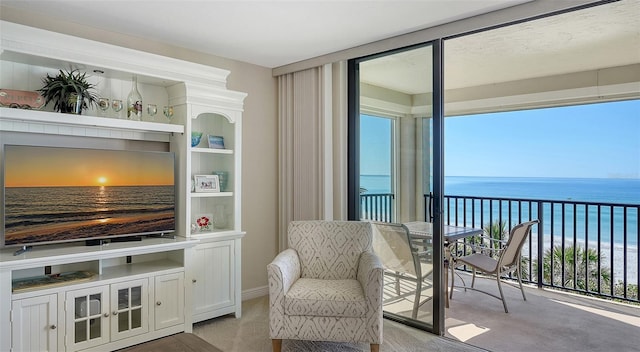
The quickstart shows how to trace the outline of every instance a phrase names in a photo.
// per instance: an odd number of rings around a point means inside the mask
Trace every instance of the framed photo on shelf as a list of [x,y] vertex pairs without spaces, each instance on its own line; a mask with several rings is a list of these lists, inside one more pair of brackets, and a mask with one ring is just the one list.
[[224,138],[221,136],[208,135],[208,144],[209,148],[216,149],[225,149],[224,142]]
[[220,192],[219,177],[218,175],[194,175],[194,188],[195,192],[199,193],[204,192]]
[[196,232],[205,232],[212,231],[214,227],[213,222],[213,215],[211,214],[197,214],[194,219],[194,223]]

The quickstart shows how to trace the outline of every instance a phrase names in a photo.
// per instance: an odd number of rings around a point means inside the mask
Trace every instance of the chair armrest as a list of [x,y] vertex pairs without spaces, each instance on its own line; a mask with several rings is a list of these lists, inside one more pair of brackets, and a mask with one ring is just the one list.
[[432,252],[431,250],[424,250],[422,251],[413,251],[414,255],[419,257],[422,256],[429,256],[433,253]]
[[384,275],[384,268],[378,256],[372,252],[365,252],[361,254],[359,261],[357,275],[357,279],[361,284],[368,303],[374,306],[382,304],[382,291]]
[[275,259],[267,266],[269,294],[269,318],[270,338],[275,339],[282,338],[285,329],[284,322],[284,297],[292,285],[300,276],[301,271],[299,258],[296,251],[292,249],[286,249],[277,255]]
[[483,239],[490,242],[491,243],[499,243],[503,245],[507,245],[505,244],[509,241],[505,240],[502,240],[493,238],[483,237]]
[[[499,255],[499,253],[503,251],[507,241],[491,238],[486,237],[482,236],[482,243],[471,243],[458,241],[451,244],[449,248],[456,250],[451,250],[452,257],[459,257],[467,255],[474,253],[481,253],[493,257]],[[495,247],[497,243],[498,248]]]
[[368,308],[367,311],[367,324],[371,324],[367,329],[376,336],[373,336],[375,343],[382,343],[383,339],[383,311],[382,306],[383,300],[384,268],[378,256],[372,252],[365,252],[361,254],[358,265],[357,278],[363,289]]
[[271,263],[267,266],[269,286],[270,294],[271,294],[272,289],[276,288],[281,289],[283,294],[286,294],[293,283],[300,277],[301,271],[301,267],[298,255],[296,251],[292,249],[286,249],[277,255]]

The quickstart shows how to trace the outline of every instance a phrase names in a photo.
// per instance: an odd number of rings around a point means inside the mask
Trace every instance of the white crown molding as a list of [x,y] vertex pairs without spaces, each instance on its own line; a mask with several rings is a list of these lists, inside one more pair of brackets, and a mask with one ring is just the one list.
[[212,108],[216,110],[227,111],[226,118],[234,124],[243,111],[244,99],[247,95],[246,93],[232,91],[214,86],[208,86],[191,82],[185,82],[173,85],[167,88],[167,90],[172,98],[170,102],[172,105],[187,104],[192,104],[191,118],[196,118],[199,114]]
[[2,49],[1,54],[3,59],[26,62],[33,60],[41,60],[37,63],[50,63],[46,65],[57,68],[68,66],[75,68],[85,68],[122,71],[143,76],[155,77],[161,80],[169,80],[165,84],[169,85],[178,82],[189,82],[206,86],[226,87],[226,79],[230,71],[209,66],[162,56],[109,44],[40,29],[0,20],[1,45]]

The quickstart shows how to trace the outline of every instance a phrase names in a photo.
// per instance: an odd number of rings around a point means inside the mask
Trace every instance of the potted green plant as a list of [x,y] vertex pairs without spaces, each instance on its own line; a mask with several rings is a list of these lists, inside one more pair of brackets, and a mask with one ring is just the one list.
[[97,103],[98,95],[94,92],[95,86],[87,81],[86,73],[81,73],[76,69],[69,71],[59,70],[59,74],[52,77],[47,73],[46,78],[43,78],[44,87],[37,90],[42,94],[45,99],[45,105],[52,101],[54,102],[54,110],[63,113],[81,114],[83,110]]

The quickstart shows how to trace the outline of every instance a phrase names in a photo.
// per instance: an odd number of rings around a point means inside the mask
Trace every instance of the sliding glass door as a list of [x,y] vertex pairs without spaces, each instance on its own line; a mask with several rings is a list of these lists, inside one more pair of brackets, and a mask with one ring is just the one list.
[[[564,158],[549,174],[568,172],[570,165],[578,172],[595,173],[594,163],[599,152],[586,153],[586,146],[604,140],[606,128],[599,126],[600,122],[612,125],[616,111],[607,104],[608,112],[592,114],[601,102],[638,99],[638,73],[637,37],[630,35],[638,23],[627,14],[638,12],[634,1],[618,1],[594,4],[551,16],[436,40],[425,44],[378,54],[349,61],[349,218],[398,223],[431,222],[433,231],[418,249],[431,255],[417,263],[431,265],[418,294],[414,283],[390,274],[386,281],[384,303],[385,316],[439,334],[444,334],[445,288],[442,239],[443,223],[484,228],[483,220],[456,210],[457,201],[444,203],[444,80],[446,76],[447,154],[447,167],[451,175],[538,176],[553,164],[552,156],[584,142],[568,143],[583,131],[598,125],[596,133],[577,154],[591,158],[576,166],[579,157]],[[478,120],[488,113],[503,117],[508,112],[510,117],[489,127],[489,123],[472,124],[471,116]],[[589,104],[582,114],[568,114],[542,108]],[[621,142],[622,132],[630,129],[614,127],[617,145]],[[446,75],[443,74],[443,43],[446,44]],[[466,124],[456,136],[454,127],[456,122]],[[451,308],[447,314],[453,320],[462,321]],[[490,223],[502,215],[489,215],[486,222]],[[496,141],[504,142],[500,147],[489,148]],[[529,117],[529,127],[518,122]],[[584,32],[584,28],[592,28],[595,35]],[[465,195],[490,197],[486,193]],[[596,55],[615,51],[617,55]],[[533,152],[536,157],[522,157]],[[540,154],[540,148],[551,151]],[[557,132],[559,137],[549,138]]]
[[[349,201],[350,219],[402,224],[431,221],[431,215],[424,203],[428,195],[434,191],[433,182],[435,178],[433,160],[434,151],[433,76],[434,50],[433,45],[423,45],[350,61],[349,172],[350,197]],[[441,240],[433,238],[437,231],[417,241],[406,241],[410,250],[421,252],[422,256],[403,256],[401,245],[385,243],[388,254],[383,249],[378,253],[383,261],[404,260],[413,261],[406,272],[399,268],[387,272],[383,300],[385,316],[438,334],[443,323],[440,319],[439,304],[442,296],[442,261]],[[418,279],[413,279],[416,275],[412,267],[420,271]]]

